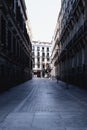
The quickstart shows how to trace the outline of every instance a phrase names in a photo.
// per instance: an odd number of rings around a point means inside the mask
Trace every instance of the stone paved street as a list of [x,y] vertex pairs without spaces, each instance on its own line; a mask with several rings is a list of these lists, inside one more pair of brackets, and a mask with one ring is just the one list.
[[57,83],[56,80],[46,79],[34,79],[32,80],[27,82],[21,85],[1,94],[0,95],[0,130],[87,130],[87,90],[83,90],[73,86],[69,85],[69,89],[66,89],[65,84],[61,82]]

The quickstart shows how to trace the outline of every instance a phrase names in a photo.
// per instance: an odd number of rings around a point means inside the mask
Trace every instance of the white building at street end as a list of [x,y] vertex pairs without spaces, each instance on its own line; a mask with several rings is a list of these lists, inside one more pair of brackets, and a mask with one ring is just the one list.
[[34,75],[37,77],[44,77],[45,75],[46,69],[47,71],[48,65],[50,68],[50,62],[51,58],[50,60],[51,54],[51,50],[52,44],[49,42],[43,42],[37,41],[33,41],[32,44],[32,63],[33,69],[32,67]]

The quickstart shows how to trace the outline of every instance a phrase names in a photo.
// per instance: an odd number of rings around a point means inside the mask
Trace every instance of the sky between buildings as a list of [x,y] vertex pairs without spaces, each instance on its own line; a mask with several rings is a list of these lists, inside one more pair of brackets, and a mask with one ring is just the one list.
[[28,13],[28,16],[30,21],[31,29],[33,37],[32,36],[33,40],[46,41],[50,42],[52,39],[53,33],[54,35],[54,31],[56,24],[57,20],[59,11],[60,9],[61,2],[60,1],[62,0],[25,0]]

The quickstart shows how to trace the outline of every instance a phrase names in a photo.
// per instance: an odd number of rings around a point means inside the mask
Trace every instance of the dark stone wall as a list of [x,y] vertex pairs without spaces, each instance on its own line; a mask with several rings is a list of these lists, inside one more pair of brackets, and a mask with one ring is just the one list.
[[[24,20],[22,15],[21,10],[22,7],[18,5],[17,1],[11,0],[7,1],[3,0],[4,1],[0,1],[0,91],[1,91],[5,90],[9,88],[32,78],[32,63],[31,50],[32,48],[30,38],[26,28],[26,15]],[[16,7],[15,10],[14,12],[14,7]],[[13,5],[16,4],[15,6]]]

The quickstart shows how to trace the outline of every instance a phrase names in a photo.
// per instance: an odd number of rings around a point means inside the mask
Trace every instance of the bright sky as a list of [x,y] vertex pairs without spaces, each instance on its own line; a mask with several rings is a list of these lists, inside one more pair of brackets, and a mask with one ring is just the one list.
[[31,26],[32,33],[33,37],[33,40],[48,41],[49,43],[52,39],[52,37],[54,33],[54,31],[56,24],[58,16],[58,13],[60,9],[60,1],[62,0],[25,0],[27,9],[30,22]]

